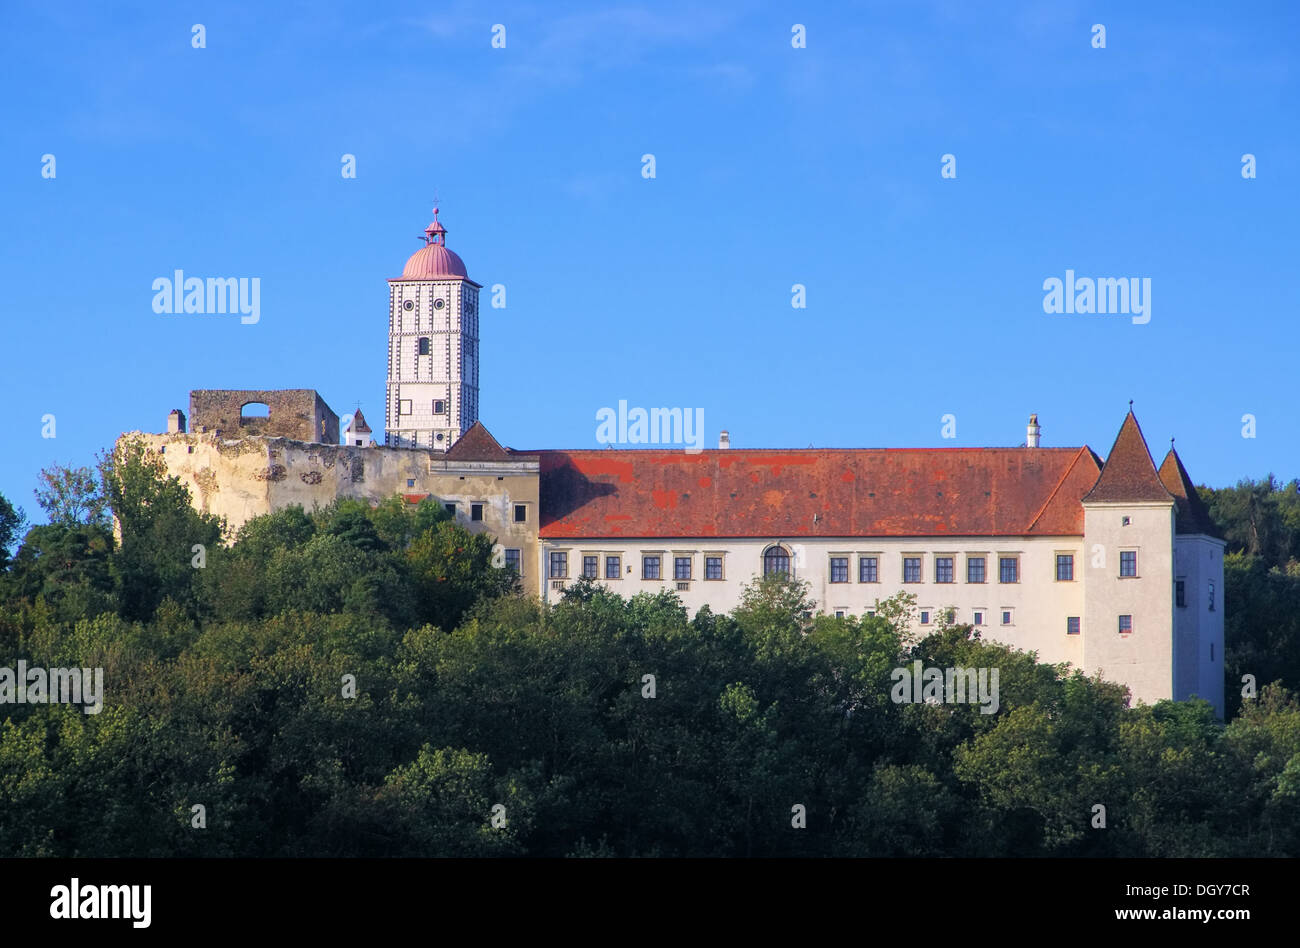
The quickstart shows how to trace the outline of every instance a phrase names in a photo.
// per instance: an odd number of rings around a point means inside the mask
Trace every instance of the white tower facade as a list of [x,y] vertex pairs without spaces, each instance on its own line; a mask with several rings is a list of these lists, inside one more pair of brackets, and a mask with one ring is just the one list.
[[390,306],[385,437],[385,446],[448,449],[479,419],[479,352],[478,297],[481,286],[468,278],[463,260],[445,246],[446,229],[438,221],[436,207],[433,221],[425,231],[425,245],[409,258],[401,277],[389,280]]

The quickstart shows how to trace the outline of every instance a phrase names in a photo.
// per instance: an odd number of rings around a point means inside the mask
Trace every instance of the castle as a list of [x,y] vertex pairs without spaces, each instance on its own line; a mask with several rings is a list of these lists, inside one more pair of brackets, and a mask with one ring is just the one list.
[[[716,450],[627,449],[518,451],[500,446],[478,419],[478,291],[459,256],[448,249],[436,210],[422,246],[390,282],[385,441],[379,446],[359,409],[339,435],[339,419],[314,390],[195,390],[190,394],[189,415],[173,410],[165,434],[139,434],[190,489],[197,508],[225,517],[232,531],[254,516],[299,503],[307,509],[345,497],[374,501],[399,494],[412,504],[433,497],[470,530],[495,536],[503,566],[518,570],[525,588],[551,600],[582,575],[625,595],[672,589],[689,609],[732,610],[755,575],[786,572],[808,582],[821,610],[837,615],[872,613],[878,600],[904,590],[916,594],[921,631],[951,620],[977,626],[985,637],[1126,684],[1137,701],[1204,697],[1223,715],[1223,541],[1219,539],[1180,457],[1172,448],[1157,468],[1131,408],[1105,461],[1089,447],[1042,447],[1038,417],[1031,416],[1023,447],[903,449],[732,449],[725,431]],[[267,406],[264,417],[247,414],[249,405]]]

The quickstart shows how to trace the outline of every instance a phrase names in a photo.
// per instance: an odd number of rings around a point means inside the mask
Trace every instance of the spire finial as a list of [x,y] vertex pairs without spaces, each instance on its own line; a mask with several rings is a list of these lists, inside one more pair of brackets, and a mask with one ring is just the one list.
[[439,222],[438,218],[440,203],[435,191],[434,205],[433,208],[434,219],[425,230],[425,238],[426,245],[437,243],[445,245],[445,240],[446,228]]

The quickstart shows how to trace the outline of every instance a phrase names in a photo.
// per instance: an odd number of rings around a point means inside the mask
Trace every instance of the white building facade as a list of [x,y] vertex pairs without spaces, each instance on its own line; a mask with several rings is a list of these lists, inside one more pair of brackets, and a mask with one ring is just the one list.
[[1157,471],[1135,418],[1129,413],[1105,465],[1089,448],[1039,448],[1036,418],[1024,448],[955,449],[661,452],[648,450],[541,452],[541,525],[537,569],[540,596],[553,600],[582,575],[626,596],[672,589],[692,612],[706,604],[717,613],[739,606],[743,587],[765,572],[787,572],[807,582],[821,612],[846,616],[872,613],[878,601],[904,591],[917,596],[914,628],[923,633],[937,628],[944,617],[977,626],[984,637],[1128,685],[1137,701],[1203,697],[1223,714],[1222,540],[1218,539],[1175,452]]

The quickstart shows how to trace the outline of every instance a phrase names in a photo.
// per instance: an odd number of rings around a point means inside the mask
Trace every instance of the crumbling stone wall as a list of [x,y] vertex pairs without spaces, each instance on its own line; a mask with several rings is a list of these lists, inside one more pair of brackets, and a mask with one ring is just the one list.
[[[337,444],[339,440],[339,419],[314,389],[290,390],[193,390],[190,394],[190,427],[193,432],[217,433],[228,440],[255,435],[286,438],[309,443]],[[243,407],[251,403],[262,403],[268,405],[269,413],[266,417],[242,417]]]
[[[456,520],[472,532],[490,533],[505,548],[520,549],[525,588],[539,591],[541,578],[538,542],[539,466],[535,456],[499,461],[457,461],[434,449],[374,448],[304,443],[278,438],[227,439],[211,431],[162,434],[124,433],[122,439],[140,438],[149,452],[161,455],[169,474],[177,477],[188,489],[195,509],[226,519],[228,540],[251,518],[298,504],[308,511],[346,497],[375,502],[398,495],[415,504],[425,497],[456,506]],[[525,506],[525,520],[515,520],[515,505]],[[474,504],[483,506],[482,520],[472,520]]]

